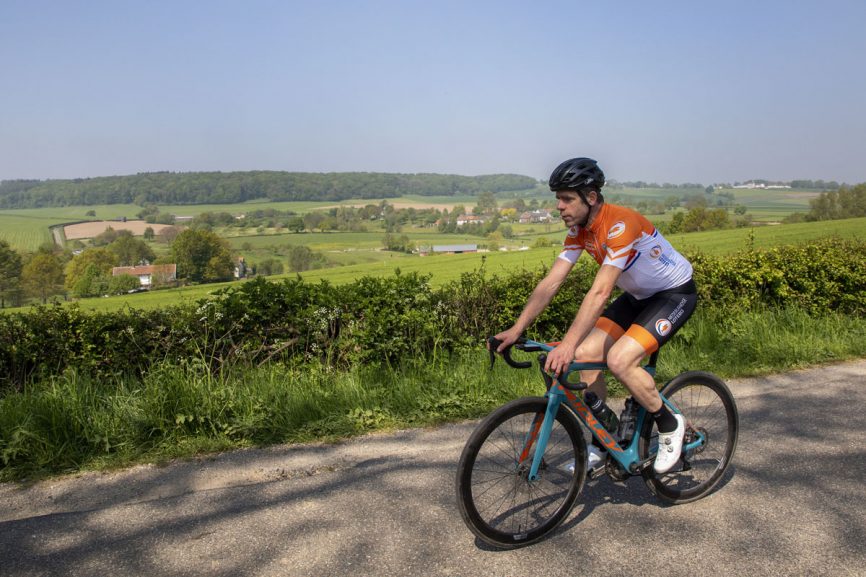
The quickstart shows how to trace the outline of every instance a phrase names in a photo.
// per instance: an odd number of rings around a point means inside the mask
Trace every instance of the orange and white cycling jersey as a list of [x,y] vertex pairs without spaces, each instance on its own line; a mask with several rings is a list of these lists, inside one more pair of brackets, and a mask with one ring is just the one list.
[[653,225],[641,214],[628,208],[604,203],[589,227],[574,226],[570,229],[559,257],[575,264],[583,250],[588,251],[600,265],[612,265],[623,271],[616,283],[620,288],[638,299],[644,299],[658,292],[682,285],[692,279],[692,267],[688,260],[678,253]]

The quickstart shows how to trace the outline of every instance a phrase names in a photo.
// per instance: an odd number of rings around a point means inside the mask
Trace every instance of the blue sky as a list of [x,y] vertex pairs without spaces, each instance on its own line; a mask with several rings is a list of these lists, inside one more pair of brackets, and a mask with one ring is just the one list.
[[463,174],[516,173],[543,178],[564,158],[587,155],[598,159],[610,179],[668,182],[729,182],[754,178],[866,182],[866,3],[860,0],[713,2],[678,1],[396,1],[103,1],[57,2],[2,0],[0,7],[0,179],[87,177],[153,171],[241,170],[431,172]]

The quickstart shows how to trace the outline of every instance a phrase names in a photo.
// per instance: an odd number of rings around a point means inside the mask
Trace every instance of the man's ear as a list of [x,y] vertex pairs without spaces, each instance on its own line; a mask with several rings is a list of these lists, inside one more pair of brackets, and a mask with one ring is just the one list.
[[586,194],[587,201],[590,205],[591,206],[595,206],[598,202],[598,193],[597,191],[593,189],[594,190],[590,190],[588,194]]

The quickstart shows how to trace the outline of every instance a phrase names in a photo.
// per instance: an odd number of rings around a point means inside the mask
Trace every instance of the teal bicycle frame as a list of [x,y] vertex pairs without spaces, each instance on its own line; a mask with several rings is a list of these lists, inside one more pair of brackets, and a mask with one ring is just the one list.
[[[605,429],[579,395],[574,392],[587,388],[585,384],[576,385],[567,381],[567,377],[571,372],[585,370],[608,370],[607,364],[595,362],[572,362],[567,372],[555,379],[544,373],[542,360],[542,370],[548,389],[545,396],[548,400],[546,412],[541,423],[536,418],[526,438],[518,466],[523,465],[535,445],[528,481],[538,481],[538,473],[553,426],[555,418],[562,403],[570,407],[573,413],[602,445],[610,456],[626,471],[631,474],[638,474],[653,463],[654,453],[643,460],[639,459],[638,448],[640,433],[648,416],[647,410],[640,406],[637,411],[634,432],[628,447],[623,448],[612,434]],[[694,431],[694,437],[682,447],[685,454],[706,444],[706,435],[700,431]],[[553,350],[553,346],[528,339],[524,342],[526,347],[549,351]],[[655,362],[655,353],[644,368],[651,376],[655,377]],[[675,413],[680,413],[679,409],[660,394],[664,403]]]

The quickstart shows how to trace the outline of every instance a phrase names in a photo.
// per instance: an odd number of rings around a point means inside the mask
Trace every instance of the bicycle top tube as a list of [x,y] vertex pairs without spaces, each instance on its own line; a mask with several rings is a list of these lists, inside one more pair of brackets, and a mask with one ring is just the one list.
[[[590,370],[608,370],[608,366],[606,362],[590,361],[573,361],[569,366],[567,373],[575,371]],[[559,343],[543,343],[526,338],[524,342],[520,343],[517,347],[526,350],[540,350],[546,352],[552,351]],[[652,375],[655,376],[655,366],[659,351],[655,351],[650,357],[649,362],[643,368]]]

